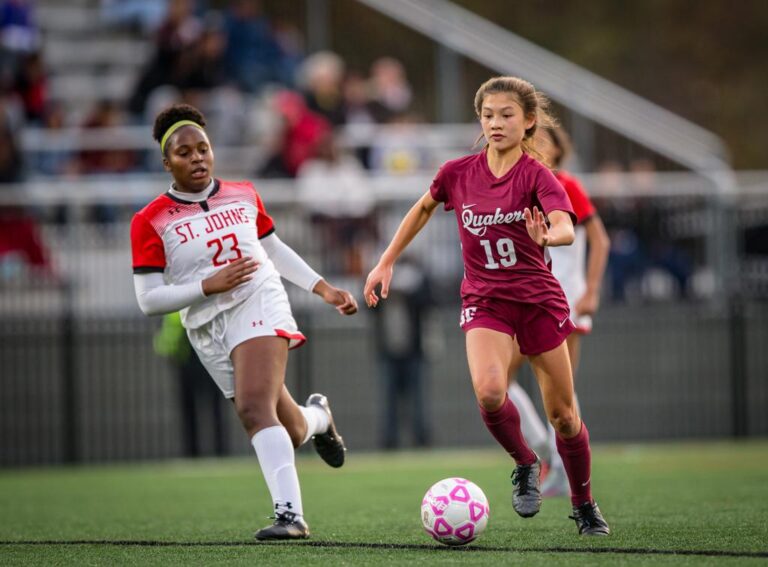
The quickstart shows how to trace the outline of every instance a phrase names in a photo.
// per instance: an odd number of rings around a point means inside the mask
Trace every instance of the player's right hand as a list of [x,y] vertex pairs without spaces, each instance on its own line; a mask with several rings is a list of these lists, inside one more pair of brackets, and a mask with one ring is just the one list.
[[386,299],[388,295],[389,289],[393,274],[393,265],[387,265],[377,264],[369,274],[365,283],[363,295],[368,307],[374,307],[379,303],[379,298],[376,293],[376,287],[381,285],[381,298]]
[[222,268],[209,277],[203,280],[202,285],[204,294],[207,296],[228,291],[237,286],[251,280],[251,274],[257,270],[260,264],[250,257],[243,257],[229,263],[228,265]]

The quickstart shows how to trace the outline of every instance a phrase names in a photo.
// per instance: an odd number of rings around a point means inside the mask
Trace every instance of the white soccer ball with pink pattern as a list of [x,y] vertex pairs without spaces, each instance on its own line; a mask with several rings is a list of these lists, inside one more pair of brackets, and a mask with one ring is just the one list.
[[486,496],[476,484],[463,478],[448,478],[435,483],[427,492],[422,500],[421,515],[424,528],[437,542],[452,546],[466,545],[476,539],[486,528],[490,511]]

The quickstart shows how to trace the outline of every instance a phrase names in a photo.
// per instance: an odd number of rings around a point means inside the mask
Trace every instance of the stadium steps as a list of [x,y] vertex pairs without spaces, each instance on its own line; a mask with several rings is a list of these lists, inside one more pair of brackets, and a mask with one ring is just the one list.
[[107,99],[120,103],[125,102],[132,92],[138,73],[151,54],[152,42],[127,31],[110,27],[102,21],[98,0],[69,0],[65,5],[54,0],[42,0],[36,7],[36,18],[42,33],[44,60],[49,73],[49,88],[51,98],[62,103],[69,116],[83,117],[98,101]]

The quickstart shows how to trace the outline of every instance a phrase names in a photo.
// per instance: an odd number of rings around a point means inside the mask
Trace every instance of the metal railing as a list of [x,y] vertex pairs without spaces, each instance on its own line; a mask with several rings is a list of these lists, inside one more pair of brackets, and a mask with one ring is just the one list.
[[362,3],[426,35],[437,42],[450,48],[501,73],[514,74],[527,78],[554,100],[596,122],[668,157],[695,171],[710,172],[729,170],[727,151],[723,143],[716,135],[697,125],[501,27],[496,24],[446,0],[357,0]]

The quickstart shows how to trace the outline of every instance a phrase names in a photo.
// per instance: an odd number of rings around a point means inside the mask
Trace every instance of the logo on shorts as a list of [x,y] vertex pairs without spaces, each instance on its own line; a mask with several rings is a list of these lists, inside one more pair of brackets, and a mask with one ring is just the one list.
[[258,320],[260,321],[252,321],[252,327],[254,327],[254,329],[257,325],[259,326],[263,326],[263,320]]
[[565,323],[569,320],[569,317],[566,317],[564,320],[559,323],[558,327],[561,328],[562,328]]
[[474,319],[477,308],[475,307],[468,307],[461,310],[460,319],[460,326],[464,326],[466,324],[470,322]]

